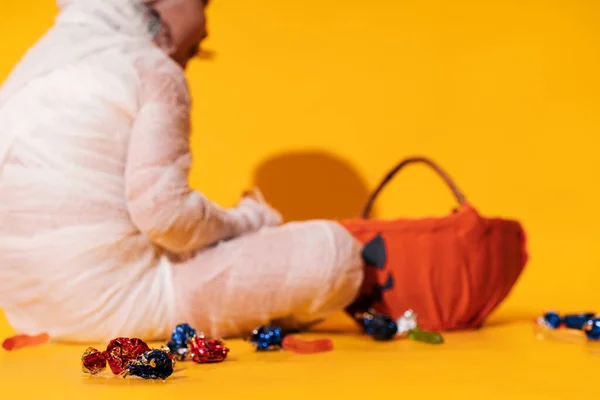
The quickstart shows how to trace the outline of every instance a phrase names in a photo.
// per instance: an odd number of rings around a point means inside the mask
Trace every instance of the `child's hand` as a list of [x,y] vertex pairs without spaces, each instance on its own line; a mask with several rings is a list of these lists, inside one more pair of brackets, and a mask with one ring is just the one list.
[[270,227],[282,225],[283,220],[281,214],[269,205],[265,200],[259,189],[252,189],[254,190],[244,192],[237,208],[247,217],[251,225],[251,230],[254,231],[258,230],[264,227]]

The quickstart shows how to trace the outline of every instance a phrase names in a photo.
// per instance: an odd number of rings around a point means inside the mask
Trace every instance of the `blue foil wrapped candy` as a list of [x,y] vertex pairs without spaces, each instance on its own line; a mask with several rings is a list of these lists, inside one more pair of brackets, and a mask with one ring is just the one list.
[[542,316],[539,318],[538,323],[543,326],[550,329],[558,329],[560,325],[561,325],[563,321],[559,314],[555,312],[551,311],[553,312],[547,312]]
[[594,318],[596,319],[591,319],[586,322],[583,326],[583,328],[582,328],[586,335],[589,340],[597,341],[600,340],[600,318]]
[[387,341],[393,339],[398,332],[398,327],[395,321],[386,315],[369,312],[362,314],[362,321],[365,331],[377,341]]
[[192,328],[189,324],[179,324],[173,331],[171,336],[171,340],[167,344],[168,348],[177,361],[183,361],[187,357],[189,353],[189,349],[188,344],[191,339],[197,334],[196,330]]
[[150,350],[141,355],[129,364],[123,376],[125,377],[128,375],[136,376],[145,379],[159,379],[164,380],[171,376],[174,370],[174,361],[173,357],[163,350]]
[[253,331],[250,341],[255,347],[257,351],[263,351],[274,350],[282,348],[282,344],[285,334],[282,329],[283,328],[272,326],[264,326],[260,327]]
[[578,330],[582,329],[585,324],[595,316],[595,313],[587,312],[589,313],[568,314],[563,317],[563,322],[566,327],[572,329],[578,329]]

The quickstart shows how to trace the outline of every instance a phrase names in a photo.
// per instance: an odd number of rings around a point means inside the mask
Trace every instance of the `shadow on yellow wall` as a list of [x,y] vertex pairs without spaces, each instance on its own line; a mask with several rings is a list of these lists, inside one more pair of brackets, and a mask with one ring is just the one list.
[[255,172],[254,185],[260,188],[268,201],[283,214],[285,221],[298,221],[310,219],[346,219],[358,216],[369,194],[369,190],[366,183],[350,163],[332,154],[325,152],[313,152],[306,151],[286,153],[274,156],[260,163]]

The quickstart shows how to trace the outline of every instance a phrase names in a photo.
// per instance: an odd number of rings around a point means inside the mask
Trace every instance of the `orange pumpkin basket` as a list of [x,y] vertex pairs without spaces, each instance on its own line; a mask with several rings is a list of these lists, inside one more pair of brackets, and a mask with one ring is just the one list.
[[[360,218],[341,222],[357,239],[366,244],[365,251],[379,244],[385,260],[368,267],[361,297],[348,310],[353,313],[369,308],[397,319],[408,309],[414,310],[419,316],[419,325],[426,330],[456,330],[476,328],[482,324],[487,316],[506,298],[520,275],[528,259],[525,234],[522,225],[514,220],[484,217],[468,202],[449,175],[433,161],[424,157],[414,157],[405,159],[389,172],[370,197]],[[377,220],[369,218],[372,207],[379,194],[398,172],[408,165],[417,163],[426,164],[436,172],[452,190],[459,206],[448,215],[440,218]]]

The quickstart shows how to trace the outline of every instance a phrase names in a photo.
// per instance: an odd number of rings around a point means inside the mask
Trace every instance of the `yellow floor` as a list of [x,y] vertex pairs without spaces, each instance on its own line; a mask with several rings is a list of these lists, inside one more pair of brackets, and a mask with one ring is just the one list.
[[[583,345],[539,341],[534,338],[528,315],[500,314],[491,319],[487,327],[479,331],[446,335],[446,344],[438,347],[405,341],[374,343],[369,338],[354,332],[342,334],[317,332],[307,336],[326,336],[334,338],[336,349],[328,354],[303,356],[286,353],[257,353],[244,341],[230,341],[231,359],[225,363],[213,365],[178,364],[179,371],[164,383],[117,378],[88,377],[80,372],[79,358],[84,346],[51,345],[9,353],[0,351],[0,378],[3,394],[12,394],[6,399],[144,399],[151,398],[174,399],[310,399],[405,399],[409,398],[506,399],[522,398],[533,399],[575,399],[598,393],[598,386],[594,383],[600,369],[600,358]],[[353,326],[345,319],[339,318],[320,327],[319,331],[353,330]],[[3,337],[11,333],[5,321],[0,318],[0,333]]]

